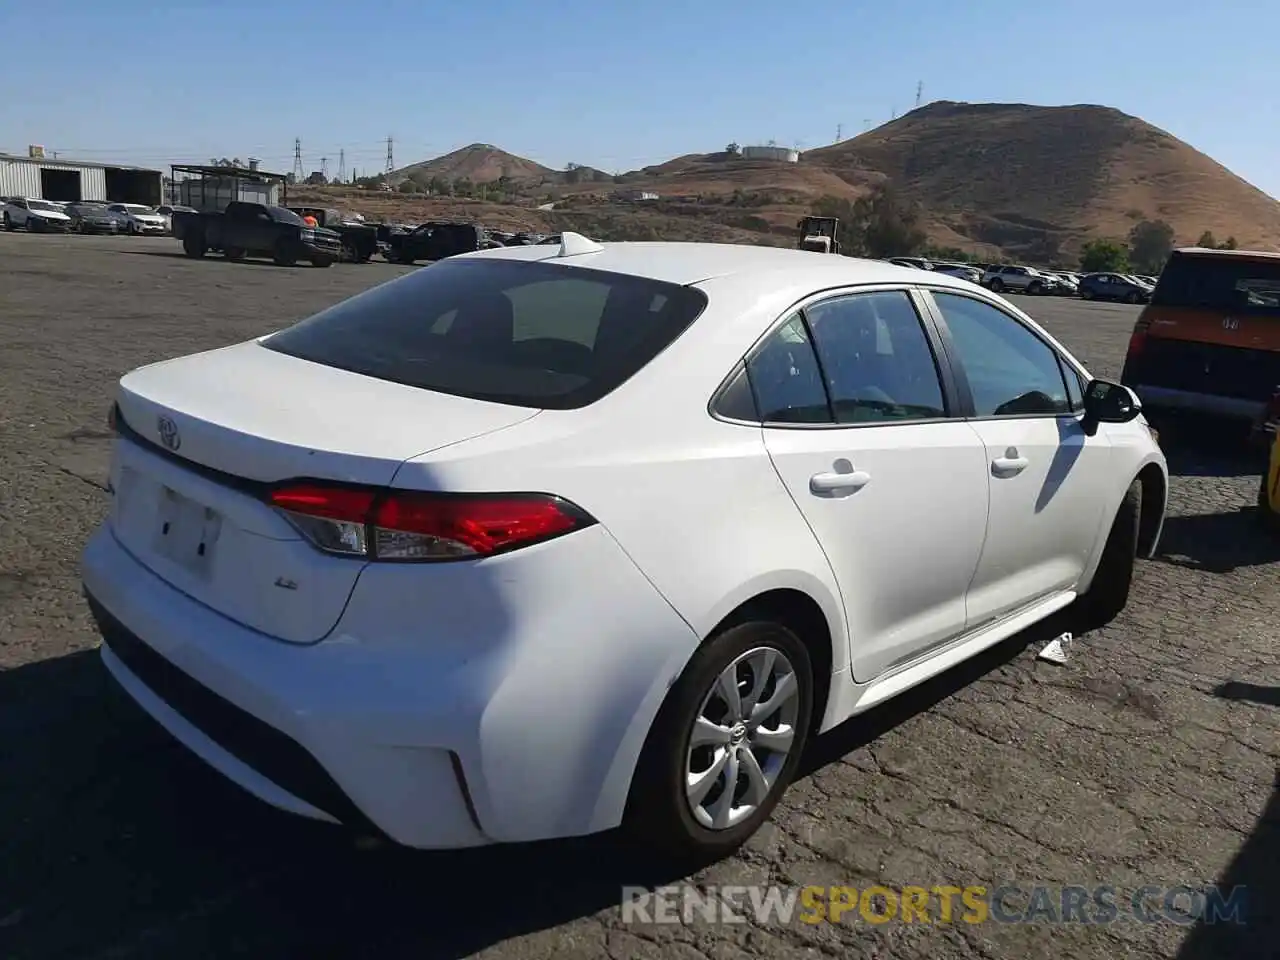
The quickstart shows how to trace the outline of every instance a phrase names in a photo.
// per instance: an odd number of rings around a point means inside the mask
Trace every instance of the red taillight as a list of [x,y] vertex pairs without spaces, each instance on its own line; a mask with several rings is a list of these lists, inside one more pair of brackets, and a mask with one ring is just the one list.
[[480,495],[443,494],[306,484],[281,487],[271,493],[269,503],[281,510],[307,539],[326,552],[377,560],[445,560],[490,556],[552,538],[594,523],[593,518],[561,498],[540,494]]
[[1130,357],[1141,352],[1145,345],[1147,334],[1143,331],[1134,331],[1131,335],[1127,352]]

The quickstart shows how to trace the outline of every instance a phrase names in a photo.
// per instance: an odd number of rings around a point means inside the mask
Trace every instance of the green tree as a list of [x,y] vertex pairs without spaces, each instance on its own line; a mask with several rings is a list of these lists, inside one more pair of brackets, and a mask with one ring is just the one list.
[[1206,230],[1201,235],[1197,241],[1196,246],[1209,249],[1217,249],[1218,245],[1215,237],[1212,231]]
[[410,194],[417,193],[419,190],[417,183],[411,178],[401,182],[398,187],[398,192],[405,194]]
[[1145,274],[1158,274],[1162,269],[1174,247],[1174,229],[1164,220],[1148,221],[1144,220],[1133,227],[1129,235],[1129,259],[1134,268]]
[[911,255],[922,249],[928,238],[919,225],[919,213],[901,198],[891,186],[881,184],[866,195],[851,202],[842,198],[824,197],[813,206],[814,214],[838,218],[840,222],[838,237],[843,254],[879,258]]
[[736,156],[740,154],[741,151],[740,146],[737,142],[730,142],[725,148],[725,153],[732,156]]
[[1083,272],[1126,272],[1129,268],[1128,252],[1124,244],[1111,240],[1097,239],[1085,244],[1080,259],[1080,267]]
[[1229,236],[1223,243],[1219,245],[1218,249],[1229,250],[1233,250],[1238,249],[1238,244],[1234,236]]

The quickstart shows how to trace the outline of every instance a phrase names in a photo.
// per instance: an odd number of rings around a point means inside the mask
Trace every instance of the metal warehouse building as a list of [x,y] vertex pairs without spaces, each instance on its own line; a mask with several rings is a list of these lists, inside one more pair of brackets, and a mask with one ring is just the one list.
[[137,167],[45,158],[40,147],[31,147],[27,157],[0,153],[0,196],[24,197],[58,201],[94,200],[145,204],[153,206],[163,203],[161,172]]

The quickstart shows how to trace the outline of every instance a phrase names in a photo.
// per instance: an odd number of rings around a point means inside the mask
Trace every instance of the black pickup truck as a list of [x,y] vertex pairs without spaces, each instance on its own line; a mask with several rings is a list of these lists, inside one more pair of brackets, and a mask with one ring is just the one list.
[[270,257],[279,266],[291,266],[303,259],[316,266],[327,267],[341,258],[341,238],[336,231],[308,227],[296,213],[285,208],[237,201],[229,204],[222,213],[175,213],[172,218],[172,230],[188,257],[200,258],[210,251],[220,251],[230,260],[240,260],[248,256]]
[[301,217],[312,216],[317,220],[319,226],[338,233],[341,241],[341,259],[346,262],[367,263],[378,250],[378,228],[374,225],[346,218],[337,209],[312,207],[292,206],[287,208]]
[[389,235],[384,251],[384,257],[390,262],[406,264],[412,264],[418,260],[434,261],[460,254],[503,246],[501,242],[489,236],[485,229],[478,224],[457,222],[427,222],[406,233]]

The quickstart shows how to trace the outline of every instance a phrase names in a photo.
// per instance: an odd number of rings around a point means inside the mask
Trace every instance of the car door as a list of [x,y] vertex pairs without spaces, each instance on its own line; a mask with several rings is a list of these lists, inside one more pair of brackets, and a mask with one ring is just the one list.
[[826,554],[840,588],[847,616],[853,678],[863,683],[916,659],[963,632],[967,620],[965,596],[979,559],[986,526],[987,490],[985,447],[969,425],[953,415],[958,400],[937,357],[931,323],[920,316],[913,295],[904,288],[826,296],[789,316],[748,362],[748,372],[762,421],[765,443],[777,471]]
[[990,497],[985,544],[967,600],[970,630],[1059,591],[1073,589],[1081,578],[1097,543],[1103,506],[1113,485],[1110,475],[1111,447],[1105,430],[1088,437],[1082,426],[1082,376],[1046,339],[1019,318],[988,301],[960,292],[933,290],[932,298],[945,332],[947,347],[960,386],[969,394],[973,426],[986,446]]

